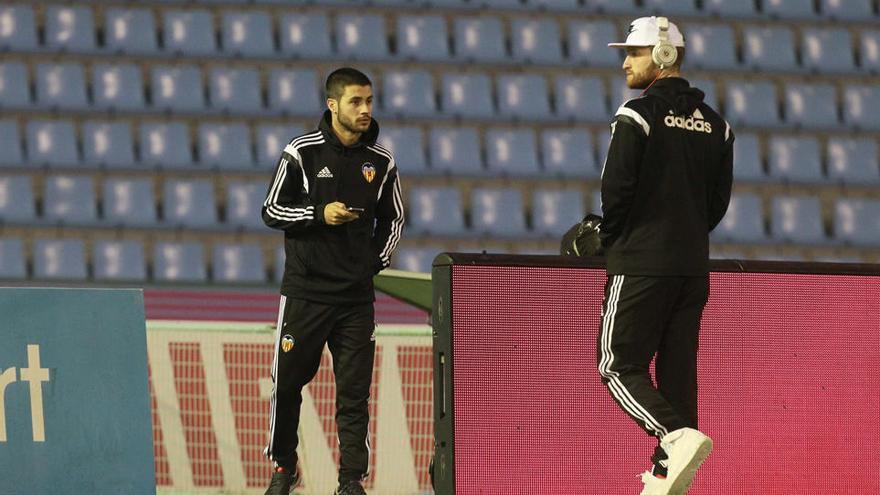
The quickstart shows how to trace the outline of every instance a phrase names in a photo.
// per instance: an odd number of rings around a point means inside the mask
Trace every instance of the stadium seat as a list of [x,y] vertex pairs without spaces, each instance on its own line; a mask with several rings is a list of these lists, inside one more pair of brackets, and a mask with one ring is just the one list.
[[761,4],[764,14],[774,18],[789,19],[811,19],[816,17],[816,13],[813,0],[762,0]]
[[81,129],[83,148],[83,159],[84,163],[95,166],[110,167],[133,167],[135,164],[131,125],[127,122],[86,121],[82,124]]
[[95,50],[95,28],[93,14],[90,8],[83,6],[49,5],[45,11],[45,46],[50,49],[71,52],[91,52]]
[[818,198],[813,196],[774,196],[772,200],[771,227],[771,236],[776,240],[799,244],[818,244],[827,240],[822,222],[821,207]]
[[880,113],[876,109],[880,108],[880,87],[869,84],[863,85],[851,85],[845,86],[843,90],[844,113],[844,122],[851,126],[862,129],[868,129],[875,130],[880,129]]
[[433,259],[444,250],[438,247],[410,247],[402,246],[395,251],[392,263],[392,267],[402,270],[414,272],[431,273]]
[[856,67],[851,38],[849,32],[846,28],[806,28],[801,31],[801,51],[802,65],[806,68],[822,73],[844,73],[855,72]]
[[450,58],[450,54],[446,22],[441,15],[399,15],[397,19],[396,31],[397,49],[397,55],[402,58],[407,59],[430,61],[445,61]]
[[92,259],[94,271],[94,279],[98,281],[129,282],[141,282],[146,280],[146,266],[143,245],[137,241],[113,241],[101,240],[95,242],[92,247]]
[[582,7],[579,0],[526,0],[526,3],[531,7],[549,12],[566,12],[580,10]]
[[552,176],[594,178],[598,178],[599,172],[596,165],[592,134],[585,129],[575,128],[573,129],[546,129],[541,132],[542,153],[543,165],[545,173]]
[[512,175],[517,176],[521,175],[536,176],[540,174],[535,135],[531,128],[519,128],[517,129],[490,129],[486,131],[485,140],[488,169],[491,175]]
[[[299,135],[303,134],[304,130],[301,126],[293,125],[271,124],[259,124],[256,129],[256,163],[257,167],[263,170],[272,171],[277,164],[281,153],[290,140]],[[384,127],[380,133],[380,139],[386,131]]]
[[235,169],[244,170],[253,169],[254,163],[252,154],[252,147],[249,127],[243,123],[203,123],[198,126],[198,137],[199,165],[205,167],[217,167],[223,169]]
[[115,53],[134,54],[152,54],[158,52],[156,23],[152,13],[149,9],[112,7],[105,10],[104,18],[104,44],[107,50]]
[[77,63],[70,62],[57,64],[51,63],[41,63],[36,65],[36,101],[39,106],[45,108],[54,108],[66,110],[76,110],[85,109],[88,105],[83,67]]
[[742,133],[736,135],[734,143],[734,161],[733,172],[735,181],[753,181],[760,182],[767,181],[768,177],[764,169],[762,155],[757,135],[750,133]]
[[166,168],[174,168],[191,167],[193,163],[192,149],[188,127],[184,123],[178,122],[169,123],[143,123],[140,127],[140,162],[145,165]]
[[880,72],[880,30],[866,30],[861,32],[860,41],[860,66],[861,70],[875,74]]
[[601,13],[622,14],[636,14],[641,12],[641,8],[634,3],[633,0],[591,0],[588,2],[591,7]]
[[166,179],[163,185],[163,199],[162,204],[163,220],[166,225],[177,227],[214,227],[217,223],[217,215],[213,185],[208,179]]
[[622,65],[621,51],[607,47],[607,43],[617,41],[619,37],[618,31],[610,21],[603,20],[579,21],[569,21],[567,28],[568,54],[569,62],[591,66],[618,67]]
[[880,164],[878,164],[878,143],[872,138],[857,138],[831,137],[826,144],[826,161],[828,168],[828,175],[830,179],[847,184],[877,184],[880,180]]
[[822,169],[818,143],[815,137],[794,136],[771,136],[768,143],[769,165],[769,174],[771,178],[792,182],[820,183],[826,181]]
[[67,280],[84,280],[87,276],[86,262],[83,241],[78,239],[61,239],[57,240],[45,239],[37,239],[34,244],[33,260],[34,264],[34,277],[38,279]]
[[514,18],[511,23],[511,31],[512,53],[513,59],[521,63],[544,64],[558,64],[562,62],[562,53],[560,28],[557,22],[551,18],[531,17],[527,18]]
[[607,106],[607,97],[604,84],[599,76],[581,76],[561,75],[556,77],[555,86],[555,110],[556,116],[576,121],[597,122],[607,122],[610,116]]
[[312,119],[321,112],[324,107],[318,90],[319,86],[317,73],[311,69],[273,69],[269,75],[268,102],[268,111],[288,115],[308,116]]
[[233,12],[227,11],[222,14],[222,48],[225,53],[248,57],[269,57],[275,54],[271,21],[268,13],[263,11],[239,11]]
[[725,117],[732,126],[736,127],[741,126],[772,127],[780,125],[779,108],[775,87],[772,82],[760,81],[728,81],[726,85],[726,106]]
[[432,75],[424,70],[389,70],[384,73],[383,80],[383,115],[397,118],[414,117],[430,117],[437,113]]
[[744,27],[742,33],[743,62],[746,67],[757,70],[774,72],[797,71],[798,67],[795,57],[795,45],[792,31],[786,27],[771,25],[750,25]]
[[202,84],[202,74],[198,67],[189,65],[171,66],[156,65],[152,69],[152,106],[157,109],[180,112],[202,111],[205,107],[205,97]]
[[266,281],[266,274],[261,247],[252,243],[243,244],[217,243],[212,247],[212,278],[213,282],[230,283],[261,283]]
[[739,17],[747,18],[760,16],[755,7],[755,3],[751,0],[741,1],[719,0],[703,0],[703,8],[706,13],[715,15],[722,18]]
[[428,168],[423,133],[420,128],[411,126],[384,126],[379,135],[378,142],[392,153],[398,166],[404,175],[419,175],[431,172]]
[[221,67],[215,67],[210,70],[209,77],[209,91],[210,105],[215,109],[233,113],[248,113],[253,114],[261,112],[263,109],[261,92],[260,77],[256,69],[241,69]]
[[207,281],[207,275],[204,257],[203,246],[196,242],[156,242],[153,247],[153,280],[159,282],[183,282],[194,283]]
[[0,6],[0,26],[4,26],[0,31],[0,50],[23,51],[23,52],[34,51],[38,49],[36,26],[33,9],[30,5],[8,5],[6,6]]
[[213,22],[213,14],[207,10],[165,10],[163,19],[164,33],[164,50],[169,53],[174,53],[188,56],[211,55],[217,51],[216,40]]
[[43,199],[44,206],[43,211],[43,217],[53,223],[72,224],[76,225],[94,223],[97,218],[96,209],[96,200],[93,179],[88,176],[50,176],[45,179]]
[[610,96],[611,106],[611,114],[609,114],[609,118],[614,114],[619,107],[627,101],[640,96],[643,90],[634,89],[630,89],[626,83],[625,79],[621,77],[621,78],[612,80]]
[[456,17],[454,21],[454,57],[462,61],[485,62],[499,62],[507,59],[503,30],[500,18],[494,17]]
[[27,275],[23,243],[20,239],[7,237],[5,238],[0,238],[0,279],[4,280],[15,279],[24,279]]
[[30,107],[32,104],[29,89],[28,78],[28,70],[25,64],[18,62],[6,61],[8,62],[0,62],[0,109],[14,109]]
[[91,66],[92,94],[94,107],[104,110],[143,110],[145,106],[144,90],[141,71],[138,66],[130,64],[108,64],[98,63]]
[[431,129],[429,156],[432,170],[436,172],[449,173],[453,175],[480,175],[484,173],[481,156],[479,138],[475,129],[467,127],[436,127]]
[[824,18],[843,21],[860,21],[874,17],[874,13],[872,4],[872,0],[821,0],[821,14]]
[[460,236],[465,235],[466,231],[464,221],[462,201],[459,189],[452,187],[414,187],[410,189],[408,207],[409,207],[408,226],[414,234]]
[[805,128],[824,128],[831,129],[839,126],[836,91],[832,84],[812,84],[788,83],[784,89],[786,122]]
[[388,39],[384,19],[381,15],[365,14],[361,15],[347,14],[336,15],[336,28],[337,54],[342,57],[351,58],[358,60],[383,60],[389,58]]
[[18,122],[14,120],[0,120],[0,148],[3,152],[0,156],[0,168],[7,166],[21,166],[24,162],[24,156],[22,148],[22,142]]
[[498,112],[500,116],[525,120],[538,120],[551,118],[551,113],[546,82],[543,75],[536,74],[499,74],[497,78]]
[[525,222],[523,200],[520,191],[513,189],[504,189],[477,187],[471,191],[471,209],[472,231],[477,234],[504,237],[521,237],[527,234]]
[[710,69],[733,70],[739,68],[739,63],[736,57],[736,44],[733,30],[730,25],[722,24],[707,24],[701,25],[696,24],[687,26],[685,34],[687,41],[686,66],[702,69]]
[[537,234],[559,238],[573,225],[582,219],[586,210],[582,192],[576,189],[542,189],[534,190],[532,197],[532,230]]
[[309,58],[319,58],[330,57],[333,53],[331,45],[330,32],[327,16],[322,13],[302,13],[288,13],[281,15],[278,25],[281,44],[281,55]]
[[490,118],[494,116],[494,110],[492,101],[491,84],[489,76],[483,73],[445,73],[442,79],[442,110],[444,114],[468,118]]
[[850,244],[861,246],[875,246],[880,245],[880,201],[871,199],[841,197],[836,200],[834,216],[834,238]]
[[762,211],[761,200],[757,195],[748,193],[733,193],[727,211],[723,219],[712,233],[712,239],[737,243],[760,243],[767,239]]
[[266,228],[261,217],[262,204],[265,198],[268,185],[262,182],[249,182],[235,181],[226,184],[225,222],[228,226],[258,230]]
[[140,227],[154,226],[158,224],[155,199],[152,180],[145,178],[117,178],[107,178],[103,184],[102,195],[103,201],[103,223],[113,226]]
[[75,166],[80,164],[73,123],[65,120],[32,120],[26,123],[28,162],[37,165],[62,166]]
[[36,217],[35,203],[34,194],[32,188],[32,180],[30,176],[14,175],[4,174],[0,176],[0,222],[4,223],[23,224],[27,224],[33,222]]
[[[695,4],[694,0],[644,0],[644,7],[650,14],[655,15],[688,16],[692,17],[703,14]],[[690,43],[689,37],[687,42]]]

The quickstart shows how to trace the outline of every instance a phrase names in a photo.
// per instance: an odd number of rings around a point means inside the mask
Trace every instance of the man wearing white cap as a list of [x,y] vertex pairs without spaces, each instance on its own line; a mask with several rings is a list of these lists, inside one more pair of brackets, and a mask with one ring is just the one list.
[[[653,470],[642,474],[643,495],[685,494],[698,468],[712,450],[712,440],[697,429],[697,352],[700,320],[709,292],[709,233],[725,215],[731,192],[734,137],[727,122],[703,101],[704,94],[681,77],[680,68],[684,55],[684,38],[676,25],[661,17],[642,17],[632,22],[625,42],[608,44],[627,50],[623,68],[629,88],[644,90],[641,95],[620,105],[611,124],[612,137],[601,179],[602,218],[600,230],[608,274],[598,346],[598,365],[601,376],[617,404],[651,435],[660,440],[652,458]],[[649,365],[655,357],[656,387],[649,374]]]

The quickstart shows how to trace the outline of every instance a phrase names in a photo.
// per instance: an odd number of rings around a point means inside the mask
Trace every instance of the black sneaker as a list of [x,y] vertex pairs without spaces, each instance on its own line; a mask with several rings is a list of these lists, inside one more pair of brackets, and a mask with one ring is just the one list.
[[264,495],[289,495],[298,482],[298,477],[296,471],[292,472],[286,468],[279,466],[274,470],[270,484]]
[[340,483],[338,487],[334,493],[334,495],[366,495],[366,493],[360,482],[351,480],[349,481],[345,481]]

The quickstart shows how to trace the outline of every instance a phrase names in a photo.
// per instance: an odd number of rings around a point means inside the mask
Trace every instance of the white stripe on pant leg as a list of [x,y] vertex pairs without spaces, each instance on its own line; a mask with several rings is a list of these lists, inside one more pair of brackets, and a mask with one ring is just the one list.
[[278,365],[280,341],[286,303],[286,296],[281,295],[279,305],[279,311],[277,319],[274,344],[275,346],[271,375],[273,385],[270,399],[269,440],[264,453],[270,460],[274,460],[272,456],[272,448],[274,443],[276,412],[276,395],[277,387]]

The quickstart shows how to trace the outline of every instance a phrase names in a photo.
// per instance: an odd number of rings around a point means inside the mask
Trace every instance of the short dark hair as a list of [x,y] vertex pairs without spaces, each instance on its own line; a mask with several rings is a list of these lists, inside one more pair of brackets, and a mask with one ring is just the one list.
[[332,72],[327,78],[325,86],[325,91],[327,99],[333,99],[338,101],[344,93],[345,87],[353,85],[362,86],[372,86],[370,79],[362,72],[350,67],[343,67]]

